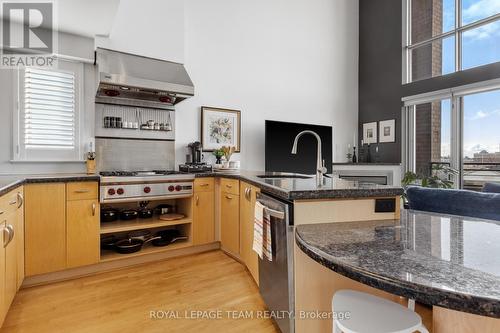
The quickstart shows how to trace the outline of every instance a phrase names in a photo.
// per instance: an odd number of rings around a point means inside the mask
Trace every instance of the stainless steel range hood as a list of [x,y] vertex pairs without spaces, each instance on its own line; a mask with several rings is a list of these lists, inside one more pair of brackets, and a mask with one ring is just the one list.
[[96,97],[96,102],[101,103],[168,109],[172,109],[174,105],[185,99],[194,95],[194,85],[182,64],[115,51],[101,48],[97,48],[95,55],[95,63],[98,67],[99,75],[99,84]]

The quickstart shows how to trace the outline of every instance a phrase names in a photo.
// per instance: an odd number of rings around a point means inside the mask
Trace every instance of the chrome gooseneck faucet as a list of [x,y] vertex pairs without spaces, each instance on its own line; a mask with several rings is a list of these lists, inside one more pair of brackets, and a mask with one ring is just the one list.
[[291,153],[295,155],[297,153],[297,149],[298,141],[301,136],[305,134],[310,134],[314,136],[317,140],[317,160],[316,175],[317,185],[323,185],[323,175],[327,172],[327,168],[325,166],[325,162],[322,158],[322,143],[321,139],[319,135],[313,131],[309,130],[306,130],[299,133],[295,138],[293,146]]

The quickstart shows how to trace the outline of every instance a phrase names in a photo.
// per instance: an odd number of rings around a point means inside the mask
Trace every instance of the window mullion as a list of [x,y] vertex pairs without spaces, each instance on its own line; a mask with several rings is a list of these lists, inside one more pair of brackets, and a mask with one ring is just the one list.
[[462,45],[460,28],[462,24],[462,1],[460,0],[455,0],[455,71],[460,71],[462,67]]
[[459,175],[454,179],[454,184],[455,188],[461,188],[462,186],[463,173],[462,158],[462,129],[463,125],[462,116],[461,97],[453,95],[451,101],[452,101],[451,124],[451,137],[450,162],[452,168],[459,171]]

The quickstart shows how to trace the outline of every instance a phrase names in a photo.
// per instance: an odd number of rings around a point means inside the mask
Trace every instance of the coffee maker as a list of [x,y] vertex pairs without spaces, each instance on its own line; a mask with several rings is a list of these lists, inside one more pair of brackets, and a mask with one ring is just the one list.
[[204,164],[206,164],[202,162],[202,146],[201,142],[196,141],[196,142],[191,143],[187,146],[191,149],[191,160],[190,162],[195,165]]
[[191,154],[188,157],[188,161],[183,165],[179,165],[179,171],[184,172],[192,173],[207,172],[212,172],[212,166],[207,164],[201,160],[203,160],[202,150],[203,151],[201,142],[195,141],[197,142],[190,143],[188,146]]

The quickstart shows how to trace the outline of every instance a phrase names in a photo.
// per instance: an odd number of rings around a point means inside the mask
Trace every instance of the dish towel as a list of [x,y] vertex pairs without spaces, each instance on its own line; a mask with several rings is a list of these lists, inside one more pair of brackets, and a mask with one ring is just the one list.
[[254,229],[253,250],[257,253],[260,258],[266,257],[268,261],[272,261],[272,240],[271,233],[270,216],[266,213],[265,208],[260,202],[256,202],[254,212]]

